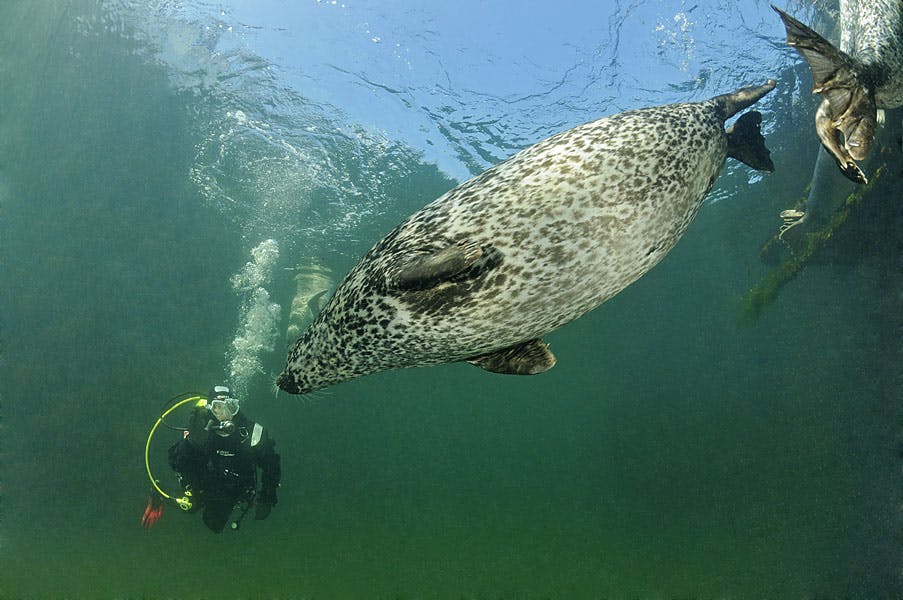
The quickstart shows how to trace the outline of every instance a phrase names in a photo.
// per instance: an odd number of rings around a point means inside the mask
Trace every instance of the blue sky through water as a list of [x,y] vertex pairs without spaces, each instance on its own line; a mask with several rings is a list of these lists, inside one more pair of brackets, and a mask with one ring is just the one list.
[[301,2],[229,0],[208,8],[220,35],[210,49],[215,53],[229,46],[263,59],[284,85],[312,101],[343,111],[349,119],[411,145],[454,177],[462,179],[555,132],[602,115],[651,104],[700,99],[773,76],[796,58],[784,48],[782,26],[767,2],[618,1],[538,2],[483,2],[476,0],[448,3],[309,0]]

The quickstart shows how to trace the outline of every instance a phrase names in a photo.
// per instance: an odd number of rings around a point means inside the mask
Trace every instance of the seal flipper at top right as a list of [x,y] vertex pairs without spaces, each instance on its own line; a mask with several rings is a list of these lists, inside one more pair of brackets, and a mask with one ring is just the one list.
[[823,146],[835,159],[842,173],[856,183],[867,183],[867,178],[855,161],[867,158],[873,145],[878,121],[877,110],[903,106],[903,0],[841,0],[841,28],[848,34],[842,37],[850,41],[839,49],[813,30],[776,7],[772,6],[784,22],[788,44],[798,50],[809,64],[814,80],[814,92],[822,96],[823,101],[816,114],[816,130]]

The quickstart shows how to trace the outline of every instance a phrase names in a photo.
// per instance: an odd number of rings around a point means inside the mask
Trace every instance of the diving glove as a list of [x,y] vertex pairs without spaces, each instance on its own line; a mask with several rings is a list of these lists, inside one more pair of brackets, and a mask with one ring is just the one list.
[[275,488],[265,488],[261,490],[258,499],[255,514],[255,520],[262,520],[268,517],[272,509],[278,502]]
[[266,519],[269,515],[272,509],[273,505],[267,504],[258,503],[256,506],[255,515],[255,520],[261,520]]

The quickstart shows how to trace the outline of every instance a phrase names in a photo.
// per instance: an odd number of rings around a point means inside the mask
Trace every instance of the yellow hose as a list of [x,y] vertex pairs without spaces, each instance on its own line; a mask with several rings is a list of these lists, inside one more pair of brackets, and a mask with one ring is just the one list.
[[152,474],[149,462],[149,450],[152,438],[158,426],[162,423],[166,416],[185,404],[197,400],[199,407],[206,403],[206,398],[199,395],[195,395],[182,400],[178,402],[164,412],[157,420],[151,429],[147,439],[145,450],[145,464],[148,476],[152,484],[159,494],[165,498],[173,500],[180,504],[179,500],[174,499],[162,489],[160,488]]

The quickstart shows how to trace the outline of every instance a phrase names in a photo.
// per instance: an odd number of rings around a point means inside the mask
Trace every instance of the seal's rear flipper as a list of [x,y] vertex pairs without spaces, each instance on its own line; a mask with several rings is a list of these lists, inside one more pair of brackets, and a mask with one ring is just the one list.
[[717,96],[711,99],[714,104],[720,108],[720,115],[722,120],[726,120],[736,114],[752,105],[776,87],[776,81],[771,79],[760,85],[740,88],[730,93]]
[[838,80],[849,80],[855,69],[853,60],[850,56],[836,48],[828,41],[812,29],[783,11],[772,5],[773,9],[778,13],[784,23],[787,37],[786,43],[797,50],[809,64],[814,80],[815,93],[821,93],[820,89]]
[[833,155],[845,176],[858,183],[865,183],[865,178],[855,161],[864,159],[871,150],[877,125],[877,113],[873,93],[868,84],[866,74],[855,60],[835,47],[816,32],[776,7],[772,6],[784,22],[787,36],[787,44],[796,49],[809,64],[814,80],[814,93],[821,95],[824,99],[816,118],[816,130],[824,147]]
[[387,270],[386,277],[387,290],[398,291],[412,291],[429,289],[441,282],[460,278],[465,279],[476,275],[499,264],[501,260],[501,254],[489,245],[482,246],[477,243],[463,243],[450,245],[432,253],[411,256],[399,261]]
[[534,339],[523,343],[465,360],[470,363],[491,372],[506,374],[531,375],[544,372],[552,368],[556,363],[556,359],[546,343],[539,339]]
[[760,129],[762,118],[760,113],[756,111],[751,111],[742,115],[726,132],[728,142],[727,155],[746,164],[755,169],[762,171],[774,172],[774,165],[770,156],[770,152],[766,146],[764,138],[761,134]]

